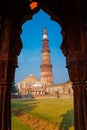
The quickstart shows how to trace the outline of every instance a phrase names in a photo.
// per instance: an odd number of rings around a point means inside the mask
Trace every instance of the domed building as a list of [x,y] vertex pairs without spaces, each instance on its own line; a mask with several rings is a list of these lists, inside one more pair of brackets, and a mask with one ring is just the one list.
[[37,82],[38,81],[40,80],[35,76],[32,74],[31,74],[25,78],[24,81],[27,85],[31,85]]
[[39,81],[37,77],[36,77],[32,74],[31,74],[28,76],[22,81],[18,83],[18,87],[19,89],[22,88],[28,87],[32,86],[35,82]]
[[26,77],[23,81],[19,82],[18,85],[19,95],[24,96],[36,96],[45,94],[45,91],[43,90],[45,90],[42,83],[41,83],[37,77],[32,74],[30,74],[30,75]]

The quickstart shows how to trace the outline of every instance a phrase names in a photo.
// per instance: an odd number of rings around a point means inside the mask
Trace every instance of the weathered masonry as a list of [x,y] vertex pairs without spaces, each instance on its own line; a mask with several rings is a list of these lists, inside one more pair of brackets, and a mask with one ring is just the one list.
[[74,93],[74,122],[75,130],[87,130],[87,95],[86,91],[87,83],[87,0],[34,0],[1,0],[0,9],[0,130],[11,130],[11,105],[10,101],[11,101],[10,95],[11,85],[14,79],[15,68],[18,66],[17,62],[17,58],[20,53],[22,46],[21,40],[20,39],[21,27],[23,23],[27,20],[32,19],[33,14],[37,13],[40,9],[41,9],[50,15],[51,19],[57,21],[55,22],[59,23],[62,28],[62,32],[63,40],[61,47],[63,53],[66,58],[66,63],[70,78],[72,82],[72,86]]

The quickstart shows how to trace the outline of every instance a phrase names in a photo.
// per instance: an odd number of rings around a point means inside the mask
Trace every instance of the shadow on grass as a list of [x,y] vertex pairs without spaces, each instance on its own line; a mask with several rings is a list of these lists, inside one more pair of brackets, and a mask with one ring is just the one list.
[[68,110],[65,114],[61,115],[62,119],[62,122],[60,123],[59,130],[68,130],[72,127],[74,126],[74,116],[72,108],[71,110]]
[[11,105],[11,109],[13,110],[20,111],[20,113],[23,113],[28,112],[35,108],[36,106],[37,108],[38,101],[34,99],[32,100],[33,99],[29,100],[28,100],[24,99],[26,100],[12,100]]

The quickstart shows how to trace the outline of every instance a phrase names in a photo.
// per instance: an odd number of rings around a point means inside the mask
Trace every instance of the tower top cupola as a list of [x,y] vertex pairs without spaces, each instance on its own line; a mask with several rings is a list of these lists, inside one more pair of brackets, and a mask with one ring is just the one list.
[[43,34],[43,40],[46,39],[48,39],[46,28],[47,27],[44,27]]

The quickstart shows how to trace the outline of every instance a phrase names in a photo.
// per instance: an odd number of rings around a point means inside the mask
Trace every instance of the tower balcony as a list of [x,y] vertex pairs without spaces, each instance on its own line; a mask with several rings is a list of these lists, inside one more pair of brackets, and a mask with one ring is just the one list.
[[43,48],[41,52],[44,53],[50,53],[50,50],[48,48],[44,48],[44,50]]
[[42,64],[40,65],[41,69],[44,68],[52,68],[52,64]]

